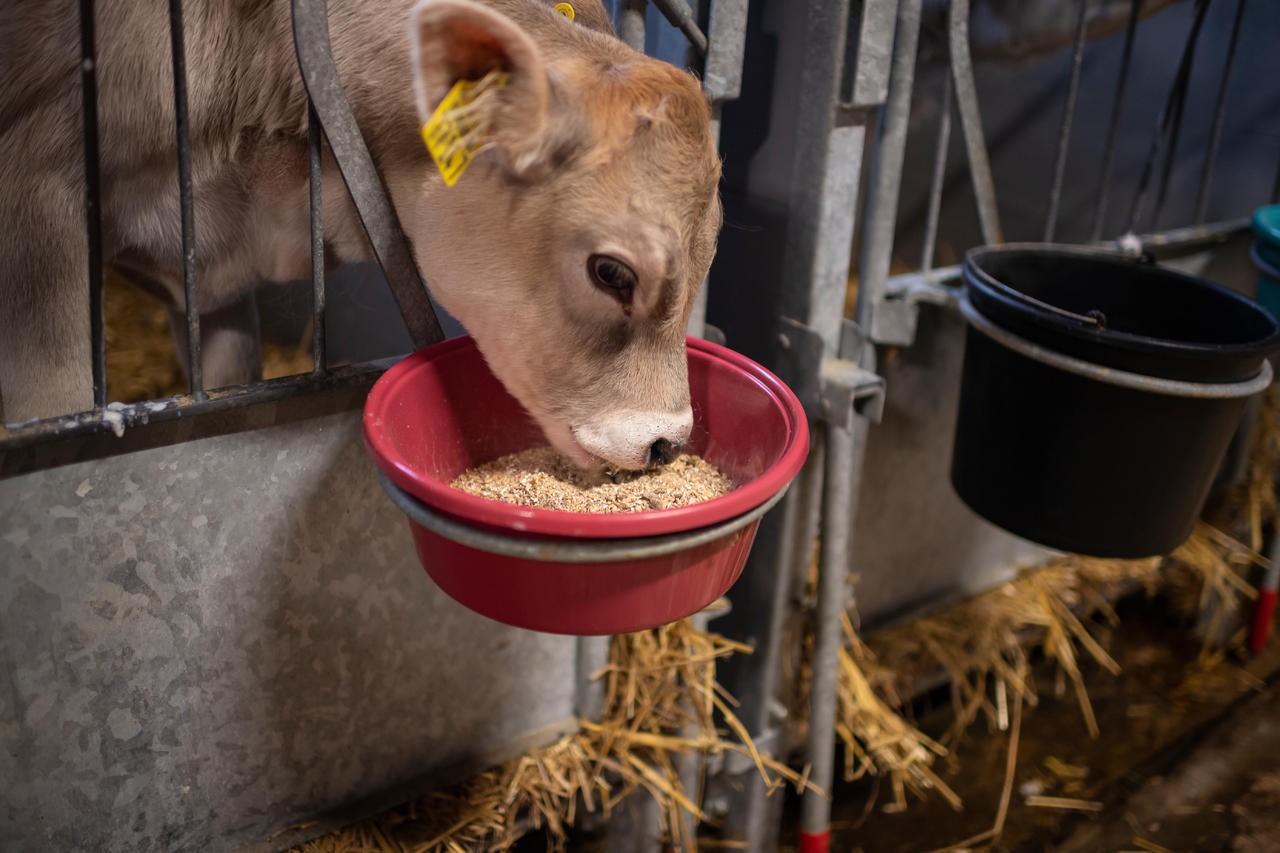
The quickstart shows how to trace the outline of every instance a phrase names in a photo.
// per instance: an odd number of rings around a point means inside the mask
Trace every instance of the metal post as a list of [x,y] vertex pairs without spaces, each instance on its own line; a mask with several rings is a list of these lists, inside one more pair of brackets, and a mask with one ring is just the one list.
[[1072,124],[1076,108],[1083,54],[1085,42],[1088,4],[1087,0],[1078,0],[1078,12],[1068,90],[1060,130],[1044,234],[1044,242],[1053,242],[1060,204]]
[[1004,240],[999,220],[994,183],[985,143],[969,46],[969,0],[952,0],[949,12],[949,44],[952,75],[983,239],[986,244],[999,244]]
[[1137,25],[1141,9],[1142,0],[1131,0],[1115,98],[1112,109],[1104,152],[1095,218],[1090,241],[1095,242],[1101,239],[1107,206],[1118,135],[1119,123],[1122,113]]
[[1246,2],[1246,0],[1238,0],[1217,100],[1213,128],[1197,192],[1194,223],[1203,223],[1207,212],[1209,188],[1211,184],[1224,124],[1226,104]]
[[[712,112],[712,137],[718,149],[721,132],[721,110],[724,103],[737,98],[740,94],[748,10],[748,0],[717,0],[712,5],[708,27],[709,39],[703,74],[703,89],[711,102]],[[687,326],[687,334],[702,337],[705,330],[706,308],[709,295],[709,281],[704,281],[695,300]]]
[[188,366],[191,396],[198,401],[207,397],[203,387],[199,308],[196,277],[194,205],[192,185],[191,162],[182,0],[169,0],[170,26],[178,158],[179,188],[181,216],[182,248]]
[[1170,137],[1170,150],[1166,159],[1170,165],[1165,171],[1153,221],[1158,217],[1172,161],[1173,148],[1176,143],[1176,125],[1180,122],[1182,106],[1184,101],[1196,45],[1208,6],[1208,0],[1196,0],[1193,22],[1188,37],[1169,95],[1161,111],[1149,151],[1143,168],[1125,229],[1125,233],[1132,232],[1138,227],[1155,164],[1162,152],[1166,137]]
[[100,409],[106,405],[105,324],[101,238],[99,161],[94,0],[80,0],[81,50],[81,74],[86,196],[86,226],[88,246],[88,276],[91,340],[91,365],[94,407]]
[[864,229],[864,243],[859,281],[858,306],[858,323],[875,334],[873,320],[876,307],[882,296],[889,273],[897,221],[897,212],[909,121],[921,17],[922,0],[902,0],[898,7],[896,34],[887,101],[885,105],[882,136],[877,150]]
[[953,93],[953,84],[951,76],[947,73],[944,77],[939,119],[938,133],[935,150],[935,160],[931,181],[926,220],[925,235],[922,251],[921,271],[927,273],[932,270],[940,219],[940,211],[949,150]]
[[862,418],[854,418],[849,429],[826,425],[826,466],[816,628],[812,665],[809,740],[810,779],[825,792],[805,791],[801,825],[801,849],[807,851],[827,851],[829,844],[831,787],[834,776],[838,672],[838,655],[843,643],[841,617],[849,604],[848,574],[851,519],[855,510],[869,422]]
[[647,0],[624,0],[619,30],[621,39],[632,48],[640,52],[644,52],[646,37],[646,23]]
[[322,199],[322,147],[321,143],[322,131],[314,106],[308,104],[309,191],[311,258],[313,294],[312,348],[314,373],[320,374],[327,370],[325,315],[325,274]]

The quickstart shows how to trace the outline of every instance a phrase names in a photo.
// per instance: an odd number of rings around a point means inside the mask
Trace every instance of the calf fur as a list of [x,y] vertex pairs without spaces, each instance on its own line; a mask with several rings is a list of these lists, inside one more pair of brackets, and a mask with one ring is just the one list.
[[[471,332],[496,375],[533,415],[554,445],[580,464],[636,468],[664,460],[686,440],[692,424],[683,333],[697,288],[708,270],[720,224],[719,162],[711,136],[709,108],[693,76],[633,51],[615,37],[599,0],[575,0],[575,21],[555,12],[552,0],[377,0],[329,0],[333,48],[345,89],[435,298]],[[309,271],[305,94],[295,63],[287,0],[187,0],[185,12],[198,271],[207,387],[248,381],[259,371],[252,292],[259,283],[304,278]],[[92,406],[77,3],[0,0],[0,391],[9,423],[85,410]],[[105,259],[164,298],[178,319],[184,309],[167,5],[161,0],[97,0],[97,29],[103,232]],[[496,67],[509,73],[509,82],[475,101],[488,127],[485,146],[455,186],[446,188],[425,151],[418,129],[458,79],[477,79]],[[368,246],[327,151],[323,179],[326,255],[334,264],[369,257]]]

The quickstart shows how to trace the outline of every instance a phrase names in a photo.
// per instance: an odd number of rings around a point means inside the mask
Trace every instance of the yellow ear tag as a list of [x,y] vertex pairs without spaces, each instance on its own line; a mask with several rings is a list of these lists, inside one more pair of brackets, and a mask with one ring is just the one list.
[[488,89],[506,85],[509,80],[509,73],[494,69],[479,80],[460,80],[456,82],[421,129],[422,138],[446,185],[452,187],[470,165],[474,156],[484,143],[487,130],[483,114],[474,107],[475,102]]
[[571,20],[571,21],[575,19],[575,12],[573,6],[569,3],[562,2],[555,5],[553,10]]

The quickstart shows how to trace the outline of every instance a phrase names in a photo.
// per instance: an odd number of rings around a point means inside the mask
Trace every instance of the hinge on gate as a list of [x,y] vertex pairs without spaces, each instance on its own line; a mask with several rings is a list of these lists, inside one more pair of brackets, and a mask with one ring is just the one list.
[[877,423],[882,419],[886,381],[874,372],[874,349],[857,324],[844,320],[838,354],[829,353],[820,335],[802,323],[783,317],[778,342],[783,355],[779,362],[781,376],[797,395],[811,419],[847,428],[855,414]]

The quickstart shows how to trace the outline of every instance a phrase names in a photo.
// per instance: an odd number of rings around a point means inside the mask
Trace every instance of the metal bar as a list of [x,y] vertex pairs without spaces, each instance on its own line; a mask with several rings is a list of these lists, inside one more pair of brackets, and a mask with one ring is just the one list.
[[[1249,217],[1204,225],[1189,226],[1150,234],[1138,235],[1121,240],[1101,241],[1096,245],[1136,253],[1149,252],[1158,257],[1175,257],[1223,243],[1233,237],[1250,231]],[[885,294],[887,298],[944,305],[958,306],[959,288],[953,286],[962,278],[962,265],[952,265],[924,272],[908,273],[890,277],[886,285]]]
[[927,211],[924,243],[922,251],[921,271],[927,273],[932,269],[940,219],[940,213],[950,141],[952,99],[953,101],[953,85],[951,75],[947,74],[944,78],[934,165]]
[[331,152],[354,203],[377,260],[384,273],[415,347],[420,348],[443,339],[444,335],[428,296],[399,219],[343,91],[332,52],[325,0],[292,0],[291,6],[294,44],[305,88],[323,127]]
[[865,127],[865,110],[859,116],[863,123],[836,127],[836,114],[849,20],[849,0],[819,0],[809,5],[805,36],[806,61],[802,70],[797,107],[800,127],[795,140],[786,246],[786,280],[808,283],[802,291],[799,286],[790,294],[804,302],[783,306],[783,313],[805,323],[822,337],[829,352],[836,353],[839,342],[847,284]]
[[106,405],[105,327],[101,234],[99,157],[94,0],[80,0],[82,109],[85,162],[86,206],[86,229],[88,245],[88,276],[91,341],[91,364],[94,407],[100,409]]
[[959,112],[983,240],[987,245],[1005,242],[1000,224],[993,178],[985,144],[969,46],[969,0],[952,0],[949,11],[949,41],[951,68]]
[[1237,7],[1227,51],[1227,56],[1217,98],[1214,123],[1198,189],[1195,207],[1195,223],[1203,222],[1207,212],[1208,202],[1208,194],[1220,145],[1224,124],[1226,104],[1246,2],[1246,0],[1238,0]]
[[1101,238],[1111,185],[1111,178],[1114,165],[1119,126],[1131,64],[1132,53],[1142,0],[1131,0],[1130,10],[1126,30],[1116,94],[1112,109],[1106,141],[1093,229],[1090,240],[1095,243]]
[[1079,6],[1068,89],[1060,131],[1044,235],[1044,242],[1053,242],[1058,217],[1072,125],[1076,109],[1086,32],[1088,0],[1077,0]]
[[624,0],[621,12],[620,33],[621,39],[632,48],[642,53],[645,52],[647,0]]
[[699,56],[705,56],[708,49],[708,43],[707,38],[698,25],[694,12],[685,0],[652,0],[653,3],[670,23],[682,32]]
[[326,308],[322,192],[322,129],[314,107],[308,104],[308,123],[310,235],[313,295],[312,348],[314,370],[318,375],[327,369],[325,312]]
[[[1180,102],[1185,99],[1186,89],[1190,74],[1191,62],[1200,30],[1208,7],[1208,0],[1196,0],[1195,15],[1170,92],[1158,118],[1156,128],[1140,178],[1127,224],[1124,230],[1126,234],[1136,228],[1145,204],[1146,198],[1155,164],[1164,146],[1165,138],[1170,134],[1176,113],[1180,119],[1181,110]],[[1161,201],[1157,203],[1157,210],[1163,200],[1163,186],[1161,192]],[[1172,151],[1167,160],[1172,161]],[[1153,226],[1158,216],[1153,219]]]
[[0,453],[8,453],[69,437],[132,429],[179,419],[189,419],[256,404],[268,403],[362,383],[370,384],[398,359],[390,359],[333,369],[320,376],[305,374],[268,380],[217,390],[201,398],[183,395],[133,404],[112,404],[105,410],[42,420],[30,425],[0,432]]
[[[708,28],[709,43],[703,73],[703,88],[715,107],[724,102],[738,98],[741,92],[748,13],[748,0],[716,0],[712,3]],[[717,140],[719,124],[717,119]]]
[[[718,149],[721,132],[721,107],[725,101],[737,98],[740,94],[747,20],[748,0],[717,0],[712,4],[708,28],[711,36],[704,64],[703,89],[712,105],[712,134],[714,143]],[[705,333],[707,303],[709,298],[710,280],[704,280],[695,299],[686,330],[688,334],[700,337]]]
[[203,386],[199,307],[196,277],[194,203],[192,184],[188,106],[182,0],[169,0],[170,25],[177,143],[182,239],[182,253],[187,343],[188,372],[191,396],[197,400],[205,399],[206,394]]
[[[868,427],[867,419],[855,418],[849,429],[826,425],[826,462],[816,624],[812,663],[808,756],[810,764],[810,780],[824,792],[829,792],[834,775],[839,652],[844,643],[841,621],[850,603],[850,590],[847,582],[850,530],[855,512]],[[806,789],[802,803],[801,848],[816,847],[825,850],[830,824],[831,799],[828,794]]]
[[864,247],[859,271],[858,322],[863,329],[871,329],[873,314],[881,296],[890,270],[910,112],[921,18],[922,0],[902,0],[898,6],[896,33],[882,135],[877,151],[864,225]]

